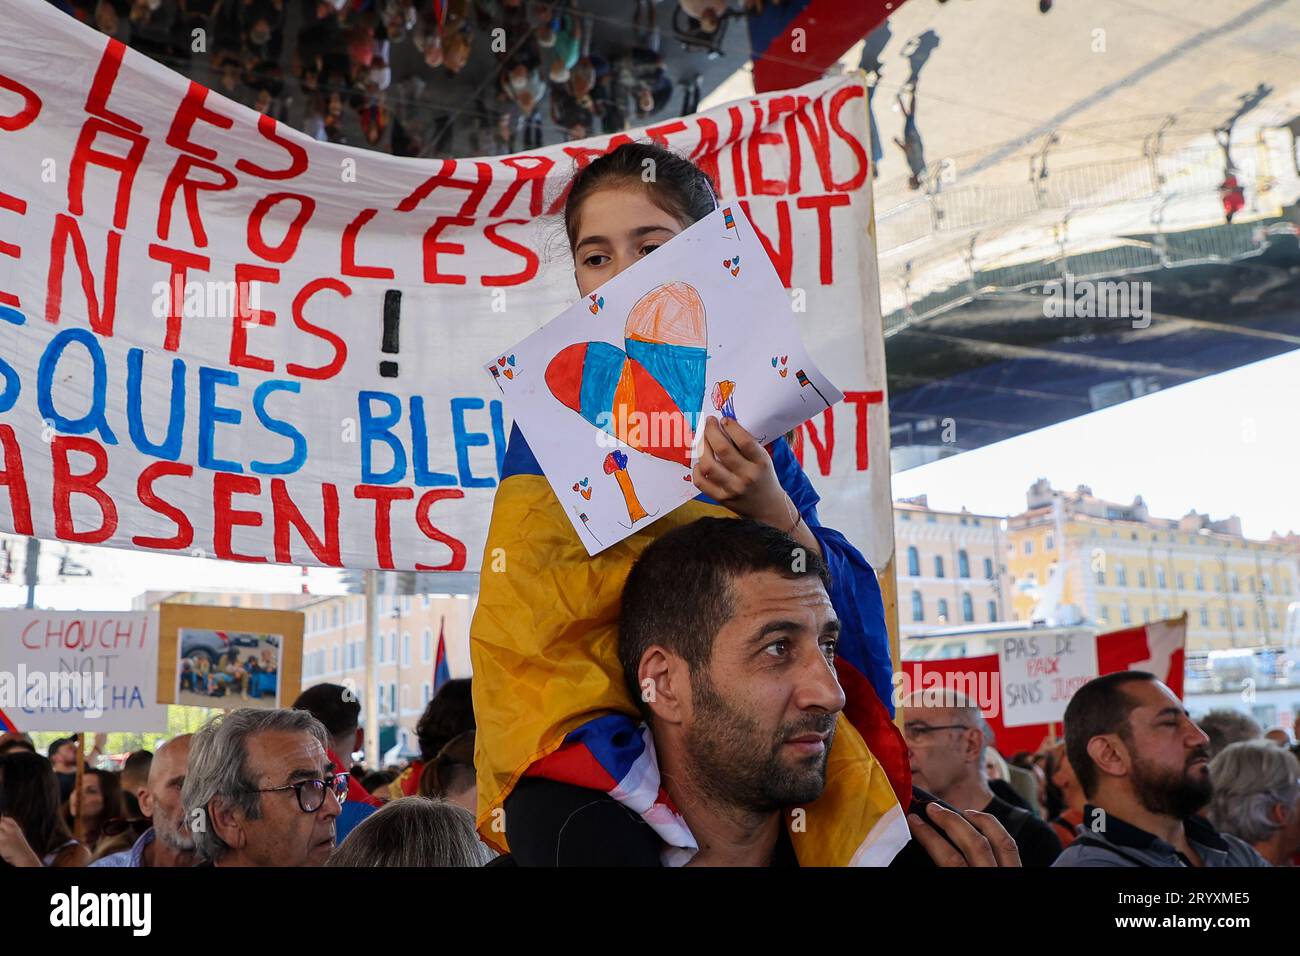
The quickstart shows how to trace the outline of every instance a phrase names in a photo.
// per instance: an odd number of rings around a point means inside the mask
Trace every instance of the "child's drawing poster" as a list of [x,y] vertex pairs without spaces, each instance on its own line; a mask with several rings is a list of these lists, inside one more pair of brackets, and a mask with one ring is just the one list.
[[844,398],[822,375],[803,348],[789,295],[739,204],[722,206],[571,307],[511,349],[494,356],[489,368],[510,404],[510,410],[589,553],[595,555],[699,494],[691,479],[695,437],[709,415],[733,418],[765,444]]

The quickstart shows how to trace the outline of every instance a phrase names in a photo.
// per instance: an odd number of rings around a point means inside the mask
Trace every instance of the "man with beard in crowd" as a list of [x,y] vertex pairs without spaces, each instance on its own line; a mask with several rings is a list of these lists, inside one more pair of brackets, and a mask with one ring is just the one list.
[[1212,791],[1209,773],[1209,738],[1190,718],[1177,696],[1149,672],[1126,671],[1100,676],[1081,687],[1071,699],[1064,716],[1067,755],[1087,799],[1080,835],[1057,859],[1054,866],[1212,866],[1268,866],[1267,862],[1246,842],[1218,831],[1197,813],[1208,804]]
[[149,766],[147,783],[135,792],[142,814],[152,820],[152,826],[141,835],[129,849],[105,856],[91,864],[92,867],[190,867],[196,862],[194,838],[189,830],[181,799],[181,791],[185,780],[192,735],[183,734],[164,743],[153,756]]

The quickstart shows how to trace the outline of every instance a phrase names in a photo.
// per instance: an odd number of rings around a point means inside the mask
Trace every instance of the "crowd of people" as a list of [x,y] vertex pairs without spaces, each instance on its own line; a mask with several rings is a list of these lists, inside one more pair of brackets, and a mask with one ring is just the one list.
[[[368,147],[403,156],[497,155],[620,130],[661,117],[694,112],[700,99],[700,77],[694,69],[671,72],[661,52],[665,36],[672,36],[658,0],[629,0],[631,20],[599,18],[579,4],[530,0],[49,0],[63,11],[233,100],[323,141]],[[688,29],[706,37],[718,28],[720,4],[705,4],[698,17],[687,17]]]
[[[76,738],[59,739],[40,755],[25,735],[0,738],[0,856],[9,866],[437,866],[538,865],[587,861],[655,863],[659,848],[654,830],[604,794],[543,780],[516,818],[484,821],[482,835],[507,834],[512,852],[500,855],[476,830],[475,716],[469,679],[444,683],[416,727],[422,756],[402,769],[370,770],[351,761],[361,744],[360,704],[342,685],[318,684],[306,689],[290,709],[234,709],[214,717],[198,731],[130,755],[119,772],[86,764],[78,787]],[[904,701],[903,733],[912,770],[912,841],[894,865],[1107,866],[1286,866],[1300,853],[1300,768],[1289,732],[1263,729],[1245,714],[1216,710],[1195,723],[1172,692],[1149,673],[1123,672],[1096,678],[1078,690],[1066,708],[1063,741],[1046,741],[1037,753],[1001,755],[976,702],[942,689],[919,691]],[[673,796],[709,840],[700,850],[720,862],[746,853],[727,824],[729,801],[747,807],[754,833],[771,828],[767,864],[793,863],[781,817],[784,808],[818,799],[843,695],[824,663],[833,656],[836,624],[825,594],[825,567],[817,560],[794,572],[787,559],[794,539],[755,521],[704,518],[677,528],[646,549],[624,587],[623,600],[642,623],[619,637],[630,682],[649,675],[658,692],[644,707],[661,766],[683,768]],[[776,760],[762,693],[778,660],[804,715],[794,735],[778,733],[776,751],[793,741],[799,745],[794,760]],[[673,608],[651,597],[660,583],[690,561],[715,561],[726,569],[709,588],[687,588]],[[755,615],[779,620],[758,668],[737,666],[737,649],[752,646]],[[718,724],[702,712],[748,700],[751,707]],[[689,704],[707,672],[721,702]],[[711,634],[683,634],[677,624],[686,619],[709,621]],[[673,654],[696,660],[679,671]]]

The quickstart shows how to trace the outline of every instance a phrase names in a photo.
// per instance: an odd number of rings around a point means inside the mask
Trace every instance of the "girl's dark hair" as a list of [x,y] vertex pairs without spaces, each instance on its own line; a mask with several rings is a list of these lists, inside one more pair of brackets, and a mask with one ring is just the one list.
[[[688,159],[656,144],[635,142],[624,144],[593,161],[574,175],[564,209],[564,220],[571,252],[576,243],[579,215],[582,205],[592,192],[609,186],[630,183],[644,186],[651,201],[685,225],[690,225],[711,213],[717,206],[716,192],[706,173]],[[647,170],[653,170],[653,181],[647,182],[643,177]]]
[[468,677],[447,681],[430,701],[415,728],[423,761],[432,761],[452,738],[476,727],[472,704],[471,681]]
[[419,784],[419,795],[434,798],[447,798],[463,792],[475,784],[474,752],[476,735],[475,731],[469,731],[459,735],[448,742],[434,759],[424,767]]
[[51,762],[43,756],[23,750],[15,750],[0,756],[0,815],[13,817],[18,823],[28,843],[36,854],[43,857],[71,839],[72,835],[60,815],[60,795],[59,786]]

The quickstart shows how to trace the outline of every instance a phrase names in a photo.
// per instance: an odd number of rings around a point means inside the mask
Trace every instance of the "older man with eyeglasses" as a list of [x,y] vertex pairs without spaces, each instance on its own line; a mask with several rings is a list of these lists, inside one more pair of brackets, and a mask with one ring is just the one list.
[[326,751],[329,744],[326,730],[316,718],[304,711],[243,708],[213,718],[194,735],[182,798],[189,826],[204,864],[223,867],[256,866],[322,866],[335,845],[335,822],[347,792],[347,774],[336,774]]
[[1049,866],[1061,852],[1061,844],[1051,827],[1028,810],[1014,806],[998,797],[989,786],[985,764],[985,753],[991,734],[979,708],[957,691],[943,689],[916,691],[904,701],[904,737],[907,747],[914,785],[930,792],[958,809],[980,811],[996,818],[1016,842],[1024,866]]

